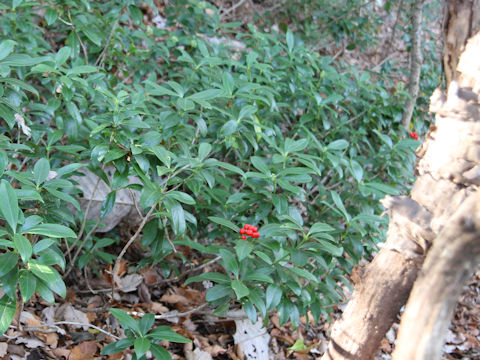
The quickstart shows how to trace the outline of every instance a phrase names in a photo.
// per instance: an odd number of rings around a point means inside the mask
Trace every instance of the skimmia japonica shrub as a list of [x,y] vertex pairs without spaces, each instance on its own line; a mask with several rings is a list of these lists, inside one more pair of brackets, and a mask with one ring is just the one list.
[[[81,193],[72,177],[85,167],[105,181],[111,190],[102,205],[101,218],[107,216],[115,203],[117,191],[128,188],[140,191],[139,208],[152,215],[142,228],[141,244],[148,254],[136,267],[158,266],[165,276],[178,272],[177,263],[171,261],[172,247],[183,245],[206,257],[221,256],[218,271],[194,274],[183,285],[207,280],[215,284],[206,291],[206,300],[222,315],[235,303],[241,304],[251,320],[276,308],[282,323],[289,320],[295,324],[310,309],[316,319],[341,297],[339,282],[346,282],[344,276],[361,257],[375,249],[375,243],[384,239],[385,225],[378,200],[386,194],[405,192],[412,176],[413,149],[419,144],[399,130],[403,96],[385,76],[340,65],[310,50],[292,31],[263,33],[254,26],[220,22],[216,9],[206,2],[187,0],[165,9],[166,27],[156,27],[149,14],[155,15],[155,5],[149,0],[140,9],[136,1],[95,1],[49,0],[38,3],[12,0],[0,5],[0,261],[2,333],[7,329],[14,315],[19,288],[23,302],[29,300],[35,292],[49,303],[66,293],[62,274],[72,267],[99,269],[114,261],[125,241],[114,228],[106,237],[94,235],[95,221],[84,221],[85,208],[80,207]],[[233,37],[245,47],[232,49],[226,38]],[[106,167],[115,169],[111,178],[105,174]],[[258,225],[238,228],[237,223]]]

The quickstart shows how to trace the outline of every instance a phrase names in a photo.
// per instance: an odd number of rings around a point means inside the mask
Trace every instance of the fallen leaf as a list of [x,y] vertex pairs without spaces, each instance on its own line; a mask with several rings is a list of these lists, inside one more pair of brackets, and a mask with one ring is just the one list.
[[35,337],[20,337],[15,340],[15,344],[25,344],[26,347],[29,348],[33,349],[31,348],[44,347],[45,345],[45,343],[37,338]]
[[[57,313],[57,316],[59,316],[65,320],[65,321],[85,324],[89,324],[89,320],[86,314],[81,311],[76,309],[71,305],[65,304],[60,307]],[[68,325],[73,328],[77,328],[82,327],[82,326],[76,325]],[[83,328],[86,332],[89,328],[88,326],[83,326]]]
[[65,348],[58,348],[52,350],[52,353],[56,358],[61,359],[61,358],[68,359],[72,351]]
[[7,354],[8,344],[4,342],[0,342],[0,357],[2,357],[6,355]]
[[160,314],[165,313],[169,311],[169,308],[168,308],[162,304],[157,302],[150,302],[152,303],[148,304],[149,311],[152,312],[156,314]]
[[119,279],[116,284],[119,289],[120,290],[124,292],[129,292],[136,291],[139,285],[142,283],[143,279],[142,275],[138,274],[129,274],[124,277]]
[[97,351],[97,343],[94,341],[87,341],[81,343],[73,348],[69,357],[68,356],[68,360],[88,360],[93,359],[94,356]]
[[189,302],[189,300],[184,296],[176,294],[164,294],[160,300],[160,301],[173,304],[179,304],[177,303],[188,304]]

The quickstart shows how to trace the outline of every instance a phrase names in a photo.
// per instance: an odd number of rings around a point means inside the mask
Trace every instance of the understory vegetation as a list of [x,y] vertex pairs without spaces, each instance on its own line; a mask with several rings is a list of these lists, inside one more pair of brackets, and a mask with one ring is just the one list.
[[[363,1],[293,1],[274,14],[268,11],[250,23],[224,21],[214,3],[192,0],[175,1],[159,8],[157,2],[45,0],[41,2],[14,0],[0,3],[0,224],[1,334],[8,330],[18,306],[35,298],[52,303],[66,296],[67,289],[82,284],[86,273],[91,278],[112,274],[110,286],[119,287],[120,265],[126,260],[129,274],[148,268],[156,269],[162,278],[205,292],[207,302],[218,316],[239,305],[253,322],[276,311],[281,323],[291,321],[294,327],[309,310],[316,321],[342,299],[341,284],[349,284],[346,276],[362,258],[367,258],[385,238],[388,218],[381,217],[383,208],[378,201],[387,194],[406,194],[413,179],[414,152],[420,143],[408,136],[408,131],[425,132],[428,125],[425,96],[419,99],[412,129],[401,129],[403,105],[407,96],[405,78],[394,75],[406,72],[387,60],[373,70],[335,60],[328,47],[346,45],[345,51],[361,53],[384,42],[379,33],[383,19],[368,11],[375,3]],[[143,358],[148,349],[158,358],[169,358],[168,352],[158,344],[161,340],[188,341],[165,326],[154,327],[153,314],[136,321],[120,309],[110,310],[126,330],[127,338],[104,347],[104,355],[135,345],[136,358]],[[110,188],[96,216],[88,215],[93,206],[77,179],[94,174]],[[137,216],[105,232],[97,232],[116,206],[126,206]],[[438,70],[426,58],[420,92],[430,93],[438,82]],[[258,228],[259,237],[241,238],[239,231],[246,223]],[[126,188],[136,203],[122,205],[117,195]],[[408,45],[408,28],[399,24],[398,34]],[[394,17],[394,1],[384,5]],[[210,261],[210,267],[191,270]],[[436,44],[428,43],[433,54]]]

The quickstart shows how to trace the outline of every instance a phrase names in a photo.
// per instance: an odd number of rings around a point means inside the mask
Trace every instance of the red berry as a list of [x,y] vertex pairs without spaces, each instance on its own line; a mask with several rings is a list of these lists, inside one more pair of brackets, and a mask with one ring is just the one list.
[[246,234],[249,236],[252,236],[253,232],[251,230],[247,230]]
[[255,232],[257,232],[258,228],[254,226],[252,226],[251,230]]
[[241,238],[242,240],[246,240],[247,237],[244,235],[242,235]]
[[244,227],[244,229],[247,229],[247,231],[250,226],[249,224],[245,224]]
[[257,238],[261,235],[257,232],[256,232],[254,233],[253,233],[252,237]]
[[240,228],[240,234],[244,235],[246,232],[246,230],[242,228],[241,230]]

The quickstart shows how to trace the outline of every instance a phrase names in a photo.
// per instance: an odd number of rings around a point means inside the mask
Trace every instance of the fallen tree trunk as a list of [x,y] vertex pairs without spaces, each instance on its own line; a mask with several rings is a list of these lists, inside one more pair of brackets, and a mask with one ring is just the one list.
[[[479,104],[480,82],[479,52],[467,56],[462,69],[458,60],[472,31],[480,28],[480,0],[447,0],[444,66],[456,66],[446,70],[447,82],[451,84],[448,98],[439,90],[432,95],[430,110],[437,113],[437,123],[431,126],[423,144],[418,150],[417,179],[409,197],[387,198],[384,203],[389,212],[390,222],[385,245],[365,271],[365,275],[357,285],[341,319],[334,324],[328,349],[322,360],[353,359],[372,359],[382,340],[408,296],[429,249],[433,242],[435,249],[422,273],[420,285],[416,285],[414,295],[423,294],[423,300],[430,298],[433,302],[448,300],[445,304],[432,308],[433,312],[425,316],[425,323],[417,323],[418,312],[425,311],[425,307],[412,307],[408,322],[411,327],[419,326],[415,332],[403,330],[395,355],[397,359],[434,359],[425,355],[443,339],[436,339],[434,335],[423,337],[424,332],[444,328],[453,302],[462,286],[461,282],[471,268],[461,265],[465,249],[460,240],[471,241],[475,237],[460,233],[468,230],[457,216],[465,211],[464,201],[475,193],[480,182],[480,108]],[[427,293],[420,287],[437,277],[445,284],[453,279],[457,282],[447,294]],[[445,273],[430,274],[426,272],[440,270],[435,266],[435,258],[445,253],[441,251],[459,252],[456,256],[442,258],[445,266],[457,265],[451,269],[453,275],[445,277]],[[431,345],[425,345],[423,355],[415,356],[415,346],[406,346],[411,341],[418,345],[422,340]],[[452,241],[453,232],[457,232],[455,247],[445,249],[446,238]],[[428,321],[436,312],[438,325],[432,326]],[[469,221],[478,230],[476,217]],[[408,354],[402,352],[403,345],[410,349]],[[440,244],[435,244],[438,233]],[[470,67],[470,77],[465,78]],[[467,263],[472,264],[475,256]]]

